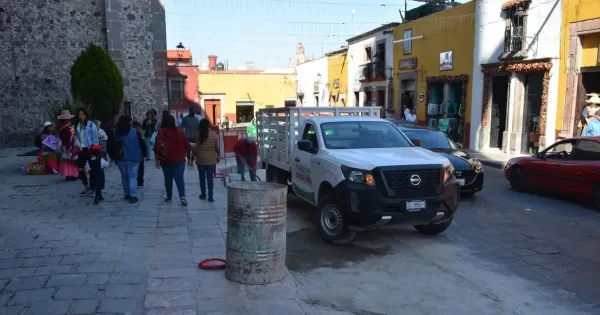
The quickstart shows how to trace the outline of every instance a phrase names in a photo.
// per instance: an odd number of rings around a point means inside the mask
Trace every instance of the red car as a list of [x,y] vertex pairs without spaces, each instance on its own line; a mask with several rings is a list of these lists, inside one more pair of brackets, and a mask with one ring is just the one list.
[[555,192],[592,200],[596,207],[600,207],[600,137],[577,137],[559,141],[533,157],[519,157],[509,160],[505,168],[505,178],[510,182],[511,188],[517,191],[524,191],[536,189]]

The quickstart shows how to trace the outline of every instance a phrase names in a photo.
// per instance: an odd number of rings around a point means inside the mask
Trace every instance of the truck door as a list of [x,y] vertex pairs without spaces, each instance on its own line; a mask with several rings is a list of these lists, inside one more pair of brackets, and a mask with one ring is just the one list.
[[311,123],[307,123],[302,134],[302,140],[308,140],[313,142],[314,152],[299,151],[297,143],[294,150],[292,164],[292,184],[295,194],[299,197],[313,204],[316,204],[315,193],[312,181],[313,160],[314,156],[318,151],[318,139],[315,126]]

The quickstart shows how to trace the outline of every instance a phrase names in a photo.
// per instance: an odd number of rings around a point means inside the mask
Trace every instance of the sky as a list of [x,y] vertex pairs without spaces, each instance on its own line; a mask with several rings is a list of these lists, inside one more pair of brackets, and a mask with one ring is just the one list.
[[[295,55],[296,46],[302,41],[307,56],[317,58],[346,44],[346,39],[388,23],[400,21],[399,9],[404,11],[405,0],[166,0],[167,43],[168,49],[174,49],[180,42],[187,48],[192,50],[194,63],[201,65],[208,62],[208,55],[218,55],[218,60],[234,68],[245,65],[246,61],[254,61],[256,69],[275,68],[286,68],[290,58]],[[408,11],[424,3],[407,0]],[[456,0],[461,3],[469,0]]]

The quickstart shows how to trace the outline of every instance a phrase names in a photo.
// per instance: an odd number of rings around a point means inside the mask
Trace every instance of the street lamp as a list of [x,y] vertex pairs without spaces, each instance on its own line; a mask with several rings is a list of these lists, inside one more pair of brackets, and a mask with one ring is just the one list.
[[179,62],[182,62],[183,52],[185,49],[181,42],[176,46],[176,50],[179,58]]

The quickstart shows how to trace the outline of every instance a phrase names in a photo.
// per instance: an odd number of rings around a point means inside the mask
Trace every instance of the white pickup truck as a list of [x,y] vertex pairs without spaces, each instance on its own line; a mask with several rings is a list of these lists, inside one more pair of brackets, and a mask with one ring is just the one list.
[[334,108],[315,108],[289,107],[285,108],[262,109],[257,114],[257,126],[258,150],[269,181],[287,184],[293,193],[317,208],[315,222],[322,239],[327,242],[341,244],[353,239],[357,231],[393,224],[412,225],[420,232],[434,235],[445,231],[451,223],[459,202],[460,187],[454,176],[454,170],[448,159],[430,151],[416,146],[392,123],[379,117],[380,107]]

